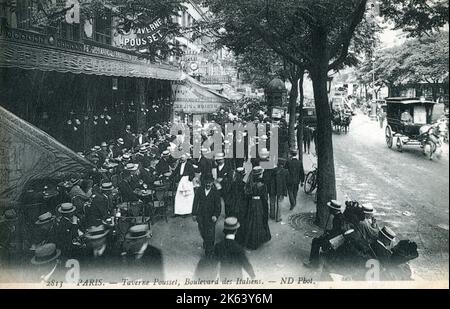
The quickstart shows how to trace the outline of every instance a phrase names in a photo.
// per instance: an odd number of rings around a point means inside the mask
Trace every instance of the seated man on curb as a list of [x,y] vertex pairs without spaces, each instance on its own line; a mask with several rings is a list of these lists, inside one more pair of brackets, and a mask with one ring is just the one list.
[[[330,239],[345,232],[344,223],[344,219],[341,210],[341,204],[334,200],[327,203],[331,216],[333,214],[332,229],[327,231],[321,236],[313,239],[312,241],[310,254],[309,263],[304,263],[305,266],[309,268],[319,268],[320,248],[326,248]],[[328,219],[326,224],[328,226]]]

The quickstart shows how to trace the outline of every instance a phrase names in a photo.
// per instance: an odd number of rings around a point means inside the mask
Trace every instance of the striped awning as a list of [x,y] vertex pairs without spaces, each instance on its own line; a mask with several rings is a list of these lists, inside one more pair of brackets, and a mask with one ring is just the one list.
[[115,50],[109,50],[106,48],[78,43],[72,43],[71,50],[64,49],[57,46],[45,46],[10,40],[0,36],[0,67],[6,67],[26,69],[34,69],[44,71],[54,71],[62,73],[87,74],[96,75],[148,78],[164,80],[180,80],[182,72],[178,68],[164,64],[157,64],[144,59]]

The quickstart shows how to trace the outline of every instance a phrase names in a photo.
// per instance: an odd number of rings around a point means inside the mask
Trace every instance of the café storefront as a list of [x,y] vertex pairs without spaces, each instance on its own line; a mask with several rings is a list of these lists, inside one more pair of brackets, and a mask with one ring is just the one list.
[[26,30],[0,27],[0,105],[16,115],[41,129],[75,151],[83,151],[120,135],[126,124],[130,124],[134,131],[146,128],[157,122],[169,120],[172,112],[172,82],[181,79],[181,72],[173,66],[153,63],[144,57],[122,49],[90,40],[72,41],[55,36]]

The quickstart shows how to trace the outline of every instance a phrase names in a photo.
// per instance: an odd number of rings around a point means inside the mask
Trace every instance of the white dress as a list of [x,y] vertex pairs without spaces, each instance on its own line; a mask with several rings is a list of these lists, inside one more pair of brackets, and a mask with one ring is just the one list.
[[193,182],[189,181],[189,176],[183,176],[180,181],[178,185],[175,200],[174,215],[187,215],[192,213],[193,204],[194,198],[194,186]]

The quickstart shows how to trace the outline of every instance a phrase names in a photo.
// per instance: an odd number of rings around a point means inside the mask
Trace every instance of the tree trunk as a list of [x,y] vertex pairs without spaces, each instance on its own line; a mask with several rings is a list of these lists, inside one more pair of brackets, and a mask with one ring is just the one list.
[[297,133],[298,139],[297,138],[298,148],[299,160],[303,167],[303,116],[304,96],[304,90],[303,86],[304,78],[304,70],[300,76],[299,85],[299,90],[300,104],[299,108],[300,108],[298,123]]
[[336,198],[336,187],[333,148],[331,120],[331,113],[328,100],[327,85],[328,63],[329,59],[327,51],[327,36],[325,31],[319,27],[313,34],[312,47],[315,52],[312,66],[310,72],[312,80],[316,111],[317,115],[317,132],[316,136],[317,146],[318,168],[317,208],[316,219],[316,224],[323,228],[326,228],[327,217],[329,213],[326,204],[331,200]]
[[299,77],[296,71],[290,78],[290,81],[292,85],[290,92],[289,101],[289,145],[291,149],[293,149],[296,142],[295,126],[296,122],[296,118],[297,100],[299,92],[298,81],[299,83]]

